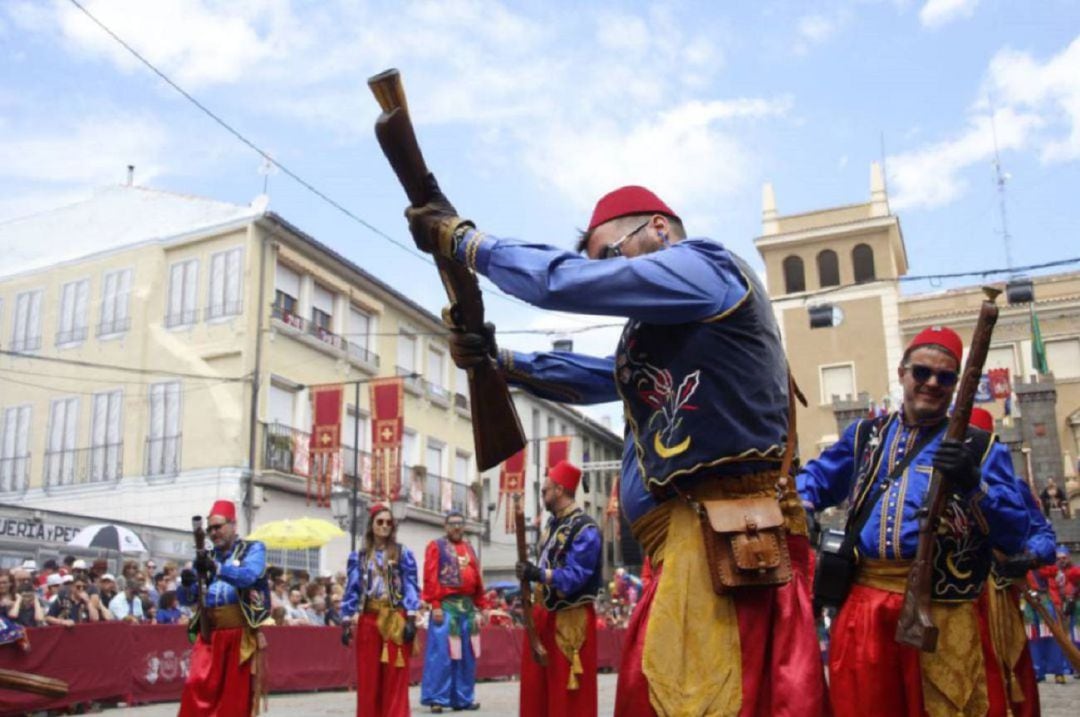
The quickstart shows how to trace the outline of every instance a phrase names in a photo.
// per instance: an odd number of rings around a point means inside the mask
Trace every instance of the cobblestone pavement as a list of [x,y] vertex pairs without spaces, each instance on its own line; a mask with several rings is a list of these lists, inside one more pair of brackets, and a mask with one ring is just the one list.
[[[335,715],[353,715],[355,711],[355,694],[346,692],[328,692],[272,696],[266,717],[315,717]],[[484,682],[477,685],[477,696],[483,707],[479,712],[468,713],[482,717],[500,717],[517,714],[518,702],[518,682]],[[1065,686],[1046,681],[1040,685],[1043,717],[1077,717],[1080,713],[1080,680],[1070,678]],[[114,717],[173,717],[178,709],[176,703],[164,703],[145,707],[109,709],[103,713]],[[613,710],[616,674],[601,674],[599,678],[599,715],[611,715]],[[414,715],[428,714],[428,709],[419,705],[419,687],[412,687],[410,694]]]

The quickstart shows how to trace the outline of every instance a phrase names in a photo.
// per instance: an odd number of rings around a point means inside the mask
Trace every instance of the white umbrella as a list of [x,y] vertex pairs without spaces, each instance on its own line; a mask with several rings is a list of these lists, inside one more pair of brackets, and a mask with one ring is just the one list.
[[129,529],[111,524],[93,524],[85,527],[67,544],[72,547],[95,548],[126,553],[148,552],[147,548],[137,534]]

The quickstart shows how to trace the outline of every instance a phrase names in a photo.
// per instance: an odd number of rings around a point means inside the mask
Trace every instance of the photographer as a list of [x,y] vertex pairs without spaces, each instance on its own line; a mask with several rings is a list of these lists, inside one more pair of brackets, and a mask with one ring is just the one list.
[[45,618],[45,610],[44,605],[35,592],[32,581],[28,578],[18,581],[14,599],[8,611],[8,617],[24,627],[34,627],[44,624]]
[[102,619],[102,612],[100,604],[100,598],[96,595],[90,595],[87,591],[87,581],[83,578],[76,578],[73,582],[71,588],[60,592],[49,608],[45,621],[48,625],[57,625],[71,627],[78,623],[96,622]]

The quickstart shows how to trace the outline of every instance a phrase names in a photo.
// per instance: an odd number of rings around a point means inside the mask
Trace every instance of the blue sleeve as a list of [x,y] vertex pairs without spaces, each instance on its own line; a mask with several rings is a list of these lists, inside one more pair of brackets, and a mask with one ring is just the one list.
[[855,472],[855,435],[860,422],[856,421],[846,429],[840,439],[820,454],[818,458],[810,461],[804,465],[796,477],[797,488],[802,500],[816,511],[840,504],[850,495]]
[[677,242],[662,250],[632,258],[596,260],[551,246],[493,237],[471,230],[458,248],[458,259],[486,276],[502,290],[535,306],[545,309],[597,315],[621,316],[657,324],[675,324],[701,320],[716,316],[737,305],[748,293],[749,285],[730,253],[718,243],[705,239],[688,239]]
[[197,582],[190,586],[186,586],[179,584],[176,589],[176,594],[180,605],[190,606],[196,604],[198,601],[199,589]]
[[564,594],[571,594],[581,589],[597,567],[601,551],[601,543],[599,531],[595,526],[589,526],[580,530],[576,537],[563,567],[552,570],[552,587]]
[[1052,565],[1056,560],[1056,550],[1057,538],[1053,527],[1045,517],[1029,484],[1017,476],[1017,488],[1023,500],[1029,518],[1029,529],[1025,548],[1043,565]]
[[343,620],[349,618],[358,611],[361,594],[359,559],[358,552],[353,552],[349,555],[347,567],[347,581],[340,611]]
[[620,400],[614,381],[614,358],[601,358],[563,351],[528,353],[501,351],[499,361],[510,383],[521,387],[542,398],[562,403],[585,404],[603,403]]
[[244,557],[238,566],[227,561],[219,566],[217,577],[239,589],[249,588],[264,574],[266,566],[266,552],[264,544],[255,540],[249,544]]
[[400,567],[402,571],[404,588],[403,605],[407,612],[414,613],[420,609],[420,596],[417,561],[413,552],[406,547],[401,546]]
[[982,479],[981,494],[977,502],[978,511],[987,523],[991,544],[1008,555],[1019,553],[1024,550],[1029,531],[1030,523],[1028,511],[1013,472],[1012,462],[1007,448],[1002,443],[992,442],[981,466]]

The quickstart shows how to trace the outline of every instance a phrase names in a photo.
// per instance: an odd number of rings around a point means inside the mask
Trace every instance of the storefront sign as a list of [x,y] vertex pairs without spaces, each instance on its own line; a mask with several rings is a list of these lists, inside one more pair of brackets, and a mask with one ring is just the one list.
[[72,540],[79,531],[81,526],[62,525],[40,521],[29,518],[12,518],[0,517],[0,538],[18,538],[30,540],[65,544]]

